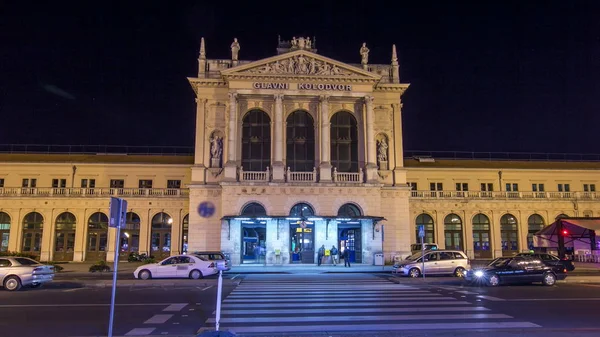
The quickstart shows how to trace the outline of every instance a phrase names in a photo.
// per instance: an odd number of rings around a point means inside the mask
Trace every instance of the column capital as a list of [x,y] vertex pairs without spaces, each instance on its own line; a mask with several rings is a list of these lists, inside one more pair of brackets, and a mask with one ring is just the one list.
[[195,98],[195,102],[198,103],[206,104],[208,100],[207,98],[197,98],[199,97]]
[[234,101],[237,100],[238,94],[237,92],[229,92],[228,94],[230,101]]
[[330,96],[328,95],[320,95],[319,97],[319,101],[322,103],[328,103]]
[[365,95],[367,96],[364,96],[365,103],[368,104],[372,104],[374,100],[374,97],[370,95]]
[[274,97],[275,101],[281,102],[284,98],[284,94],[274,94]]

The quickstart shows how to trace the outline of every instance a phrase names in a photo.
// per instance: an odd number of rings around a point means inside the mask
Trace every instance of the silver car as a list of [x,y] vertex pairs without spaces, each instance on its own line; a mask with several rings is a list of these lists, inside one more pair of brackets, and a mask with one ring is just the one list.
[[45,283],[53,281],[55,270],[54,266],[42,264],[29,258],[23,257],[0,257],[0,283],[7,291],[14,291],[18,290],[23,286],[38,287]]
[[424,253],[419,252],[410,256],[406,259],[395,264],[393,268],[393,272],[412,277],[420,277],[423,273],[423,266],[426,275],[453,275],[459,277],[464,277],[466,270],[470,269],[470,262],[467,256],[462,251],[452,250],[431,250]]

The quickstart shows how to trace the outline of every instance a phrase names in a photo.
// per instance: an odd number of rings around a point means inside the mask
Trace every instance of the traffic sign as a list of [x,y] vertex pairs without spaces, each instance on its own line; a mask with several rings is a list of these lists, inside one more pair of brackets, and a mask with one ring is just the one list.
[[418,225],[418,230],[419,238],[424,238],[425,236],[425,230],[424,225]]
[[119,198],[111,197],[110,200],[109,212],[110,216],[109,221],[109,227],[115,227],[125,228],[126,220],[127,205],[127,201],[123,199]]
[[216,209],[215,205],[211,202],[210,201],[207,201],[200,203],[198,207],[198,212],[200,216],[205,218],[212,217],[215,213]]

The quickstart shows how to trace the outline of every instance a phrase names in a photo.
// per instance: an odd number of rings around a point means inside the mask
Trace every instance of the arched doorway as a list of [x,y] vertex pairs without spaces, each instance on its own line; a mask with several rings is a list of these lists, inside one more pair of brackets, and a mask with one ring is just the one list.
[[541,216],[537,214],[532,214],[528,219],[527,245],[529,250],[535,250],[533,238],[535,234],[544,228],[545,224],[544,220]]
[[516,218],[511,214],[506,214],[501,217],[500,221],[502,254],[504,256],[512,256],[518,253],[518,223]]
[[450,214],[445,217],[444,222],[445,249],[451,249],[463,251],[464,248],[463,243],[463,234],[462,219],[458,215],[454,214]]
[[152,232],[151,235],[151,256],[154,256],[157,260],[161,260],[169,256],[171,251],[171,232],[173,220],[167,213],[162,212],[157,214],[152,218],[151,225]]
[[189,214],[183,218],[182,225],[182,241],[181,239],[182,245],[182,249],[181,247],[182,254],[186,254],[188,251],[188,244],[189,224]]
[[345,111],[341,111],[334,114],[331,119],[330,140],[331,164],[339,172],[358,172],[359,163],[358,160],[358,133],[357,122],[355,118],[351,113]]
[[241,152],[242,156],[241,165],[244,171],[265,171],[271,164],[271,121],[268,115],[260,110],[256,109],[248,112],[244,117],[242,123],[242,144]]
[[242,240],[241,255],[241,264],[254,264],[265,263],[266,253],[266,221],[261,221],[258,218],[267,216],[266,210],[260,203],[253,202],[244,206],[240,214],[243,218],[247,218],[250,220],[242,220],[241,227]]
[[89,217],[88,224],[86,261],[95,261],[106,260],[108,236],[108,216],[101,212],[96,212]]
[[310,114],[305,111],[299,110],[291,113],[286,120],[286,163],[292,172],[307,172],[312,171],[315,166],[315,138],[314,121]]
[[355,218],[362,216],[361,210],[355,205],[347,202],[338,209],[337,217],[343,220],[338,223],[338,245],[340,254],[342,254],[347,248],[350,262],[362,263],[362,240],[361,221]]
[[416,237],[417,243],[420,243],[419,230],[419,226],[424,226],[425,231],[424,243],[435,243],[435,227],[433,218],[429,214],[423,213],[416,217]]
[[294,263],[307,263],[311,264],[315,263],[314,223],[308,220],[308,217],[314,216],[314,209],[308,203],[298,203],[291,208],[289,217],[294,219],[289,221],[290,229],[290,245],[292,253],[291,262]]
[[128,260],[130,253],[139,253],[140,239],[140,231],[141,221],[139,215],[133,212],[127,212],[126,217],[126,221],[125,228],[121,230],[119,246],[119,260]]
[[56,218],[55,229],[55,243],[53,260],[58,261],[73,261],[76,228],[76,218],[71,212],[63,212]]
[[0,252],[4,252],[8,251],[8,247],[10,234],[11,220],[10,216],[6,213],[4,212],[0,212]]
[[492,254],[490,242],[490,223],[489,219],[486,215],[479,213],[473,217],[473,241],[474,257],[475,259],[484,258],[491,258]]
[[38,259],[41,249],[42,238],[44,219],[40,213],[36,212],[30,212],[24,217],[23,222],[23,240],[21,250],[21,252],[36,255]]

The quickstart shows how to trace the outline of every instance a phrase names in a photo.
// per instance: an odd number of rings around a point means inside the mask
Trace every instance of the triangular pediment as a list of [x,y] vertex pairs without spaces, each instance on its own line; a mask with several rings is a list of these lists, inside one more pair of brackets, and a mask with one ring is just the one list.
[[248,76],[257,77],[264,76],[291,77],[340,78],[359,79],[377,81],[381,79],[381,75],[374,74],[363,69],[316,54],[306,50],[298,50],[296,51],[287,53],[264,59],[234,67],[220,72],[225,77]]

